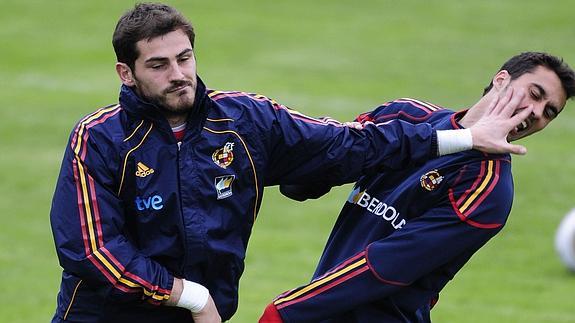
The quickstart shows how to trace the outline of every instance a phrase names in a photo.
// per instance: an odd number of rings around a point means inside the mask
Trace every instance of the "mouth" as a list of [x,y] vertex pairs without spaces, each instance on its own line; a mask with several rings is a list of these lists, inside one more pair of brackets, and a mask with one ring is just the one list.
[[183,85],[171,88],[166,91],[168,93],[172,93],[180,91],[185,89],[186,88],[190,86],[187,84],[185,84]]
[[513,138],[518,138],[523,136],[530,128],[532,124],[532,120],[528,119],[524,120],[511,131],[510,134]]
[[528,128],[529,128],[530,123],[528,119],[526,120],[525,120],[515,128],[516,132],[520,132],[526,130]]
[[191,88],[192,86],[192,84],[187,82],[186,83],[182,83],[178,85],[169,88],[164,92],[167,93],[171,93],[178,92],[184,90],[189,87]]

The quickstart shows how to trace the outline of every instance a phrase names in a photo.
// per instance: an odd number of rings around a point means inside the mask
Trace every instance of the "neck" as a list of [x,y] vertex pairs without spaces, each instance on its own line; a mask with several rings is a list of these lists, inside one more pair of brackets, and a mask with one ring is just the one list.
[[187,118],[188,114],[180,114],[176,115],[166,116],[166,118],[168,122],[172,128],[179,126],[185,123],[186,123]]

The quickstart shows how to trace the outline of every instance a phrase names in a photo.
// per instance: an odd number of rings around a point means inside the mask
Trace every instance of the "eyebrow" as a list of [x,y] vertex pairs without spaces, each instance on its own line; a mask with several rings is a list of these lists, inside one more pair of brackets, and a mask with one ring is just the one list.
[[[165,61],[169,59],[166,57],[161,57],[155,56],[157,57],[151,57],[146,60],[145,60],[144,64],[145,63],[160,61]],[[183,50],[183,51],[176,55],[176,58],[180,58],[185,55],[194,51],[190,48],[187,48]]]
[[541,85],[534,83],[533,82],[533,86],[534,86],[539,90],[540,94],[543,98],[546,98],[547,94],[545,90]]

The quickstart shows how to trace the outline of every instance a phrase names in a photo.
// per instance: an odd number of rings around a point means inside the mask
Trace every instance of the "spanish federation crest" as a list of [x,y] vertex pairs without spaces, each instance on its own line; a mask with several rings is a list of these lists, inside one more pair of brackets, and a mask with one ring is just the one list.
[[438,171],[437,170],[433,170],[428,172],[421,176],[420,181],[421,186],[426,190],[429,191],[435,190],[443,180],[444,177],[440,175]]
[[226,169],[232,162],[234,158],[233,151],[234,142],[227,142],[224,146],[223,148],[218,149],[213,153],[212,158],[213,162],[218,166],[224,169]]

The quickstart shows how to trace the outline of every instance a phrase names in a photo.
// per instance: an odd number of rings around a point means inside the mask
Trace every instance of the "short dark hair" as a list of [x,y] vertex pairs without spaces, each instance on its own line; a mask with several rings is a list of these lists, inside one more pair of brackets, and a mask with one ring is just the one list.
[[143,39],[151,39],[168,33],[177,30],[182,30],[188,37],[193,48],[194,45],[195,35],[192,24],[179,12],[175,9],[167,5],[156,3],[139,3],[131,10],[126,12],[119,20],[114,31],[112,43],[115,51],[118,62],[125,63],[134,71],[135,60],[140,56],[136,46],[137,42]]
[[[513,57],[503,64],[499,71],[505,70],[510,74],[512,81],[524,74],[529,73],[539,66],[545,67],[552,71],[557,75],[561,82],[564,90],[568,99],[575,96],[575,72],[562,60],[564,59],[542,52],[525,52]],[[491,90],[493,84],[490,82],[488,86],[484,90],[484,95]]]

